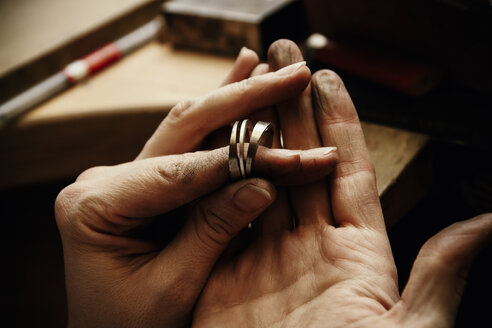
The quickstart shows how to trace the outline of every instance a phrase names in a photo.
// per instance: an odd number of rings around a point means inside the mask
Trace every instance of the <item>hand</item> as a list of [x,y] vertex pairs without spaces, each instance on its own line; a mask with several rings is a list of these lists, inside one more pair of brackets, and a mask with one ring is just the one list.
[[[135,161],[111,167],[98,167],[90,169],[80,175],[76,182],[63,190],[56,200],[56,218],[62,237],[65,261],[70,326],[99,327],[179,327],[190,323],[192,309],[217,259],[234,236],[251,222],[275,200],[275,189],[271,183],[259,178],[250,179],[228,184],[228,148],[224,147],[208,151],[195,151],[212,131],[261,107],[285,100],[305,88],[310,78],[309,69],[293,65],[284,71],[256,77],[228,85],[204,97],[177,105],[166,118]],[[304,151],[272,150],[260,148],[255,160],[256,173],[274,182],[287,184],[299,179],[316,180],[326,176],[333,168],[336,161],[336,153],[326,148]],[[241,55],[227,82],[249,76],[258,59],[249,52]]]
[[[266,210],[267,220],[260,221],[263,226],[255,240],[235,258],[223,258],[214,269],[195,309],[193,325],[199,327],[224,327],[233,325],[237,327],[305,327],[309,326],[332,327],[451,327],[464,285],[464,275],[478,249],[491,239],[492,215],[486,215],[451,226],[428,241],[423,247],[415,263],[408,283],[401,296],[398,291],[397,274],[376,189],[375,176],[355,109],[341,80],[334,72],[320,71],[313,76],[310,86],[298,98],[276,105],[286,148],[305,148],[321,146],[337,146],[339,161],[334,172],[325,183],[318,182],[289,189],[291,212]],[[297,47],[288,41],[279,41],[269,49],[269,67],[273,70],[303,59]],[[292,215],[296,217],[296,226],[292,227],[289,222]]]

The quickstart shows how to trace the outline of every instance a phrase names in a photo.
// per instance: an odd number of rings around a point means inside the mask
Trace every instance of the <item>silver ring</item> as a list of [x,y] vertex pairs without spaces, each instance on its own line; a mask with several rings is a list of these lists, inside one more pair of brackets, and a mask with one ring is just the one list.
[[231,179],[236,180],[241,178],[241,174],[239,166],[238,158],[238,154],[237,146],[239,129],[238,128],[240,121],[236,121],[232,128],[230,140],[229,151],[229,170],[231,177]]
[[[245,143],[249,142],[252,134],[252,124],[247,118],[240,123],[239,139],[238,150],[238,156],[240,172],[243,179],[247,177],[246,171],[245,166]],[[248,147],[248,153],[249,151],[249,145]]]
[[[255,125],[253,129],[250,120],[245,119],[245,120],[235,122],[232,128],[229,147],[229,168],[231,179],[235,180],[251,176],[253,169],[253,164],[258,148],[260,145],[268,147],[272,147],[274,132],[272,123],[258,121]],[[245,152],[245,144],[248,143],[247,150]]]
[[251,134],[247,155],[246,162],[246,176],[250,176],[253,169],[253,164],[259,145],[265,146],[269,148],[272,146],[274,133],[273,126],[271,123],[260,121],[258,121],[255,125]]

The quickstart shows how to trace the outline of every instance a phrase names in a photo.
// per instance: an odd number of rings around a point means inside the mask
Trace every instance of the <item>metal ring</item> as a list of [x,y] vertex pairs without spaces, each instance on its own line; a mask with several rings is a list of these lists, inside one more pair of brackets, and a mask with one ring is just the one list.
[[238,157],[238,148],[237,150],[239,135],[239,129],[240,121],[236,121],[232,128],[230,140],[229,151],[229,170],[231,179],[236,180],[241,178],[241,174],[239,166]]
[[274,133],[273,125],[271,123],[260,121],[258,121],[255,125],[251,134],[247,155],[246,162],[246,177],[251,175],[253,168],[253,164],[256,153],[258,149],[259,145],[265,146],[270,148],[272,146]]
[[[252,134],[252,126],[251,122],[247,119],[246,119],[241,122],[240,127],[239,135],[238,152],[239,170],[240,169],[241,176],[243,179],[247,177],[245,166],[245,143],[249,142]],[[248,148],[248,153],[249,151],[249,146]]]

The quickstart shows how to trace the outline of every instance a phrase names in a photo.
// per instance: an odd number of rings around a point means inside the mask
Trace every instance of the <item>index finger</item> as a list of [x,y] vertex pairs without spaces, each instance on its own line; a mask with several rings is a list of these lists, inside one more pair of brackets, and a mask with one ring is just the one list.
[[338,164],[334,172],[330,177],[332,207],[335,223],[341,226],[349,224],[360,226],[366,226],[385,230],[384,220],[377,190],[374,168],[367,149],[363,133],[356,110],[348,93],[340,77],[332,71],[322,70],[314,74],[312,80],[313,102],[319,129],[324,146],[335,146],[338,150]]
[[[213,150],[151,158],[117,165],[104,172],[102,176],[79,180],[67,188],[62,192],[70,203],[67,207],[94,209],[96,213],[101,210],[116,224],[135,224],[130,221],[120,220],[122,218],[143,218],[155,216],[169,211],[194,200],[213,191],[228,182],[229,178],[228,159],[228,146]],[[333,148],[320,148],[303,151],[297,151],[260,147],[255,158],[255,170],[256,176],[265,178],[275,183],[292,184],[315,180],[326,177],[332,170],[336,163],[337,157]]]
[[188,152],[197,149],[206,136],[215,130],[230,123],[230,122],[246,116],[257,110],[288,99],[301,92],[309,83],[311,75],[309,70],[303,63],[299,64],[294,64],[276,72],[252,77],[220,88],[197,100],[180,103],[172,109],[153,135],[149,140],[138,157],[139,159],[164,155]]

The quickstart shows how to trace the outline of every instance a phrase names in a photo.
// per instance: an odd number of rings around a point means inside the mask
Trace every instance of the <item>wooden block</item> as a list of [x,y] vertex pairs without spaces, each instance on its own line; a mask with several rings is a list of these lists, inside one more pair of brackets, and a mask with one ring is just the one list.
[[254,50],[262,56],[266,54],[269,45],[274,41],[280,38],[287,38],[295,41],[305,36],[307,31],[301,1],[295,0],[272,0],[268,1],[260,0],[211,0],[207,1],[195,0],[176,0],[165,3],[163,11],[169,27],[171,42],[177,47],[231,55],[236,55],[243,45]]

